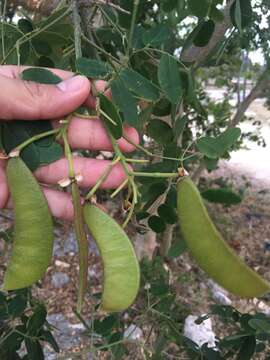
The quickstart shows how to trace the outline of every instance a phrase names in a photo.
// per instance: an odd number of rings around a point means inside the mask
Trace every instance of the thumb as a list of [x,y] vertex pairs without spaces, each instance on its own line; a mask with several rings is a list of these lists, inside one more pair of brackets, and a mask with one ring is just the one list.
[[29,120],[48,119],[53,119],[61,117],[73,111],[83,103],[89,95],[90,89],[90,82],[86,77],[80,76],[75,76],[63,81],[56,85],[41,84],[29,81],[25,81],[15,78],[10,78],[0,75],[0,83],[2,91],[0,93],[0,119],[4,120],[17,119]]

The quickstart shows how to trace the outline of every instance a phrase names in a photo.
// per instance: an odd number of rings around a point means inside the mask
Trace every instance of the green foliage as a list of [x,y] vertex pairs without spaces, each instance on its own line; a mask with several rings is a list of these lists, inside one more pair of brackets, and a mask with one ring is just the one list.
[[102,94],[99,94],[99,101],[100,113],[101,117],[108,128],[110,132],[115,138],[115,139],[119,139],[122,135],[122,120],[115,106],[107,97]]
[[212,36],[215,29],[215,24],[213,20],[209,20],[202,22],[199,26],[198,32],[196,32],[196,35],[193,40],[194,45],[198,46],[199,47],[205,47],[209,42]]
[[170,30],[168,26],[169,25],[165,25],[161,24],[152,28],[149,30],[145,31],[142,38],[143,42],[146,47],[159,47],[168,41],[170,34]]
[[204,190],[201,194],[205,199],[211,202],[216,203],[220,203],[229,206],[233,205],[238,204],[242,201],[242,197],[231,190],[227,188],[220,188],[218,189],[212,189]]
[[253,11],[252,10],[251,0],[235,0],[231,8],[231,19],[234,24],[238,29],[240,32],[249,25],[252,20]]
[[[52,129],[50,122],[46,121],[36,121],[32,124],[28,121],[17,120],[7,123],[3,121],[1,125],[2,129],[2,141],[3,147],[7,153],[8,153],[17,147],[16,146],[21,144],[34,136],[44,132],[51,131]],[[32,171],[41,165],[48,164],[57,160],[62,157],[62,149],[60,145],[54,141],[53,137],[51,136],[35,141],[22,150],[21,154],[22,158]]]
[[188,0],[188,5],[192,15],[194,15],[200,18],[203,18],[207,16],[208,12],[210,7],[211,1],[207,0],[203,0],[199,2],[195,0]]
[[182,95],[182,84],[180,75],[177,62],[175,58],[167,55],[163,55],[160,60],[158,70],[158,75],[159,83],[161,88],[164,92],[167,98],[174,104],[178,103],[181,99]]
[[161,217],[153,215],[148,220],[148,224],[151,229],[155,232],[157,233],[161,233],[165,231],[166,225],[164,221],[163,221]]
[[138,97],[142,99],[151,101],[155,101],[159,99],[159,92],[157,87],[149,80],[137,72],[131,69],[123,69],[119,75],[119,77],[124,83],[127,88],[131,91],[135,93]]
[[171,141],[172,141],[173,137],[173,131],[171,127],[165,122],[161,120],[157,119],[152,119],[147,128],[147,134],[156,141],[161,144],[165,145]]
[[[30,290],[26,289],[22,289],[6,294],[0,291],[0,319],[1,323],[0,336],[0,355],[2,360],[19,359],[27,359],[40,360],[44,359],[43,347],[44,341],[52,347],[55,352],[59,352],[59,348],[52,334],[50,325],[46,320],[47,312],[44,304],[38,301],[31,296]],[[25,345],[25,351],[22,350]],[[23,355],[24,351],[27,355]]]
[[21,75],[21,78],[26,81],[31,81],[43,84],[58,84],[62,79],[50,71],[47,70],[42,68],[31,68],[23,71]]
[[158,214],[165,222],[169,224],[173,224],[177,222],[177,215],[175,210],[174,207],[170,206],[166,204],[163,204],[159,206],[158,210]]
[[241,132],[239,128],[231,128],[233,129],[228,129],[224,132],[220,134],[217,138],[208,137],[204,137],[198,140],[197,145],[198,148],[200,152],[201,152],[206,156],[212,159],[216,159],[222,157],[236,142],[240,136]]
[[133,127],[138,128],[138,123],[139,119],[137,107],[137,100],[125,85],[125,83],[119,78],[114,80],[113,81],[111,85],[112,97],[114,102],[117,106],[123,115],[123,120],[128,124]]
[[97,60],[85,58],[80,58],[76,60],[76,68],[77,72],[81,74],[90,78],[97,79],[102,79],[107,77],[112,71],[111,67],[107,63]]

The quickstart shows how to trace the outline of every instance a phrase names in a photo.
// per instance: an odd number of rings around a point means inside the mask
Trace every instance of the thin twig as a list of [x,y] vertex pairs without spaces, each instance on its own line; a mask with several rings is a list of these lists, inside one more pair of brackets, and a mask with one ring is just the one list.
[[68,122],[62,129],[62,136],[64,143],[65,155],[68,162],[69,172],[69,177],[71,181],[71,187],[72,199],[74,211],[74,223],[76,236],[78,244],[79,252],[79,290],[77,304],[77,312],[80,313],[81,311],[88,284],[88,242],[84,227],[83,210],[81,202],[80,193],[76,177],[71,149],[67,138],[67,132],[68,126],[71,118],[71,114],[68,118]]
[[73,0],[73,15],[74,31],[75,49],[76,60],[77,59],[81,57],[82,57],[81,40],[81,33],[82,35],[81,26],[81,20],[78,9],[78,2],[75,0]]
[[120,12],[124,13],[129,15],[131,13],[128,10],[124,9],[118,5],[115,4],[111,2],[109,2],[106,0],[95,0],[92,2],[98,5],[107,5],[119,11]]
[[120,160],[119,156],[118,158],[117,156],[107,167],[97,180],[95,185],[94,186],[85,197],[85,200],[89,200],[91,199],[102,184],[107,178],[110,173],[112,169]]
[[138,0],[134,0],[134,4],[133,9],[131,23],[129,35],[128,46],[127,51],[127,53],[128,55],[132,46],[133,37],[136,21],[136,17],[138,12],[139,4],[140,1]]
[[120,61],[112,55],[102,48],[98,46],[95,42],[92,41],[83,34],[82,35],[82,39],[88,43],[97,50],[108,58],[108,57],[112,59],[111,60],[119,64],[120,65],[122,65]]

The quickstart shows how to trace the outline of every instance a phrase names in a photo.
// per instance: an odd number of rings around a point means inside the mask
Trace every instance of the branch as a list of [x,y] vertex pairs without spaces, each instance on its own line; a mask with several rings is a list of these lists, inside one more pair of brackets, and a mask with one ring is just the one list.
[[160,254],[164,257],[166,257],[172,244],[174,228],[175,228],[175,224],[167,224],[164,233],[162,234],[162,238],[160,244]]
[[[76,0],[78,1],[78,5],[79,13],[81,20],[81,25],[82,33],[88,38],[90,42],[95,43],[95,41],[93,37],[92,30],[93,21],[99,21],[100,19],[96,17],[95,19],[94,19],[96,12],[96,5],[94,1],[92,0],[88,0],[87,5],[86,7],[86,4],[84,0]],[[96,49],[92,46],[93,47],[89,47],[89,57],[93,58],[97,58],[98,57]]]
[[[124,9],[120,6],[115,4],[110,1],[106,0],[93,0],[91,1],[97,5],[106,5],[111,7],[122,13],[130,15],[130,12]],[[85,6],[89,6],[89,2],[88,0],[84,0],[84,2]],[[83,3],[81,0],[81,4]]]
[[202,64],[206,60],[209,55],[223,39],[227,30],[232,27],[230,16],[230,8],[234,1],[235,0],[229,0],[223,11],[224,18],[225,19],[221,22],[216,23],[215,29],[213,34],[207,46],[203,47],[199,47],[192,45],[181,53],[181,61],[191,63],[196,62],[197,65]]
[[250,92],[248,96],[243,100],[238,108],[236,113],[230,123],[229,127],[235,127],[242,119],[245,113],[252,102],[256,99],[262,96],[264,91],[268,84],[270,79],[269,69],[267,68],[266,68],[259,78],[256,84]]
[[81,57],[82,57],[81,38],[81,21],[78,9],[78,5],[76,0],[73,0],[73,15],[74,31],[75,49],[76,60],[77,59]]

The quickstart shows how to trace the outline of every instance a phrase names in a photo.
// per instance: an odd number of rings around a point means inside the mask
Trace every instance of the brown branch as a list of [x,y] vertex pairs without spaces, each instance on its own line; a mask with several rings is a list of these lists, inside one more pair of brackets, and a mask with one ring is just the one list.
[[203,160],[202,159],[194,170],[193,168],[193,171],[190,176],[191,176],[192,179],[195,184],[198,184],[202,173],[205,169],[205,164]]
[[229,0],[223,11],[224,18],[225,19],[221,22],[216,23],[215,29],[211,39],[208,44],[204,47],[199,47],[192,45],[181,53],[181,61],[191,63],[195,62],[198,65],[202,64],[206,60],[209,55],[224,38],[225,34],[232,26],[230,15],[230,8],[234,1],[235,0]]
[[270,80],[270,78],[269,69],[266,69],[261,75],[258,80],[256,84],[252,89],[247,97],[242,101],[230,123],[229,127],[235,127],[242,119],[245,113],[252,102],[256,99],[262,96],[263,96],[264,91],[268,84]]
[[162,234],[162,238],[160,244],[160,253],[162,257],[166,257],[167,256],[172,243],[173,238],[173,234],[175,226],[175,224],[167,224],[164,233]]
[[[106,0],[92,0],[93,3],[97,5],[107,5],[115,9],[120,12],[130,15],[131,14],[130,11],[128,11],[110,1]],[[83,2],[85,6],[89,6],[89,0],[81,0],[81,5]]]
[[[42,16],[48,16],[56,9],[60,2],[60,0],[8,0],[7,3],[7,7],[15,11],[18,6],[22,6],[25,10],[27,10],[31,12],[37,12]],[[92,0],[92,4],[101,5],[107,5],[113,8],[118,11],[126,14],[130,14],[130,12],[124,9],[120,6],[108,0]],[[84,6],[89,6],[90,0],[80,0],[82,1],[77,1],[77,3],[84,4]]]
[[[83,0],[77,0],[78,2],[79,13],[81,20],[81,26],[82,32],[85,37],[89,39],[90,42],[95,43],[92,32],[92,27],[94,20],[95,22],[100,21],[100,17],[99,16],[95,16],[96,14],[96,5],[94,1],[92,0],[88,0],[87,5],[86,7],[86,2]],[[94,58],[98,58],[98,54],[94,46],[88,48],[89,53],[89,57]]]

